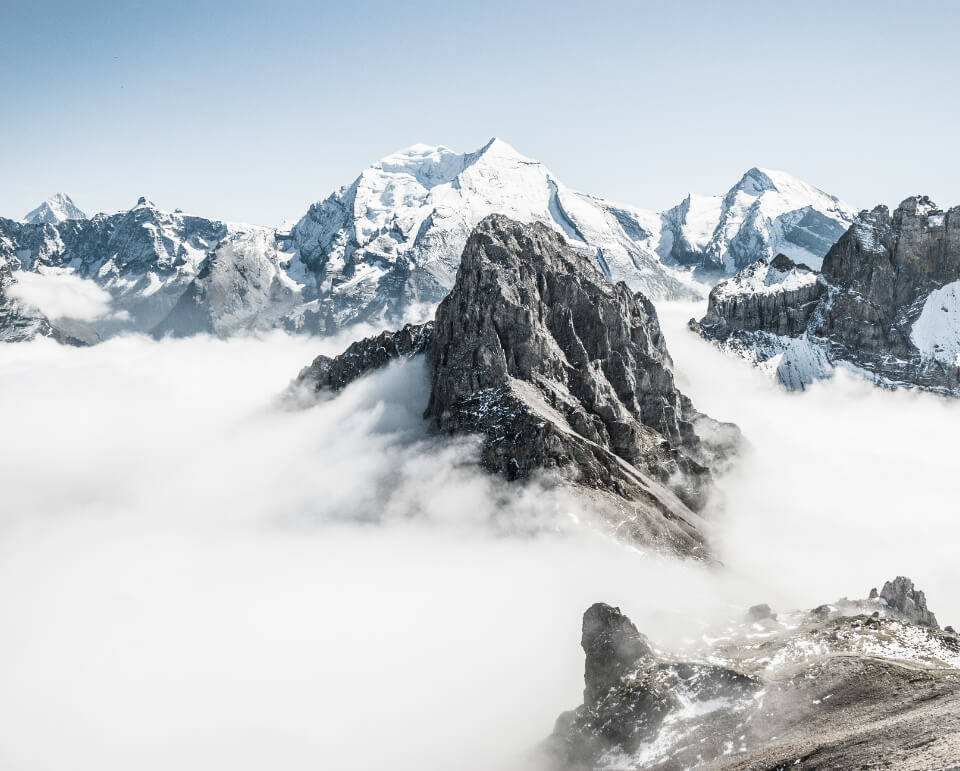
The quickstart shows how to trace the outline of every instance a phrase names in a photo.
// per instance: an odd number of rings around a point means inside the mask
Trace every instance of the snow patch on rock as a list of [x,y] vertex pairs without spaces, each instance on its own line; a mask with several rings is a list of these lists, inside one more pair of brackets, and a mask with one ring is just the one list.
[[928,295],[919,316],[913,325],[910,338],[923,357],[954,365],[960,365],[960,281],[955,281],[935,290]]

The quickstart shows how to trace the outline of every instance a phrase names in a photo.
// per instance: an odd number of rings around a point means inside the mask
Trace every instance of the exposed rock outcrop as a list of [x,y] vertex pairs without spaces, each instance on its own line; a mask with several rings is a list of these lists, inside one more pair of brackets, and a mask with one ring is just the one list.
[[483,464],[509,478],[523,477],[538,469],[575,470],[579,484],[610,489],[625,497],[647,497],[631,466],[670,487],[690,508],[700,509],[709,474],[706,464],[721,449],[702,442],[694,423],[707,421],[675,387],[670,360],[653,305],[643,295],[635,295],[623,284],[612,285],[555,232],[540,225],[524,226],[497,215],[480,222],[466,245],[454,288],[438,309],[430,352],[433,369],[432,388],[427,414],[442,432],[484,434]]
[[951,768],[960,762],[960,643],[955,633],[932,626],[922,595],[908,579],[900,577],[883,588],[891,599],[845,600],[810,611],[773,615],[735,619],[688,650],[670,656],[657,651],[618,609],[597,603],[584,614],[583,646],[586,656],[584,705],[561,716],[544,748],[552,767],[567,769],[772,769],[873,768]]
[[936,628],[939,628],[934,614],[927,607],[924,592],[915,589],[913,582],[908,578],[899,575],[892,581],[886,582],[879,594],[879,598],[886,604],[890,611],[897,614],[909,623]]
[[314,392],[327,391],[338,392],[357,379],[370,371],[381,368],[396,360],[408,358],[423,353],[432,339],[433,321],[418,325],[407,325],[399,331],[386,331],[376,336],[354,342],[341,354],[334,358],[320,355],[307,367],[302,370],[294,382],[294,387],[303,387]]
[[740,440],[737,428],[702,416],[675,386],[671,363],[652,303],[623,284],[610,284],[594,266],[552,229],[540,224],[524,225],[494,214],[477,225],[464,250],[454,288],[438,309],[433,327],[411,327],[357,343],[336,359],[321,358],[300,374],[299,383],[315,390],[336,390],[369,369],[426,348],[431,374],[431,393],[426,415],[439,433],[481,435],[481,465],[511,481],[547,474],[591,493],[623,537],[687,554],[704,555],[702,527],[696,512],[703,507],[711,481],[711,469],[722,465]]
[[707,315],[694,327],[705,337],[719,342],[721,346],[771,369],[787,387],[800,387],[829,374],[837,364],[858,370],[882,385],[915,387],[956,396],[960,391],[960,206],[944,212],[923,196],[906,199],[892,214],[883,205],[862,214],[826,255],[820,276],[796,266],[771,280],[756,281],[757,266],[750,266],[729,281],[717,285],[711,293]]

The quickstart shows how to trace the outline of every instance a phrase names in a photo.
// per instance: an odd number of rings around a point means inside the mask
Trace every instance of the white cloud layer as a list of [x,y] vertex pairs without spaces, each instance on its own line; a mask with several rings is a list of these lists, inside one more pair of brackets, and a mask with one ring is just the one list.
[[743,363],[728,360],[681,328],[694,308],[672,306],[662,319],[683,387],[704,412],[740,423],[755,449],[721,485],[725,509],[712,515],[722,570],[648,556],[570,525],[570,498],[501,485],[471,467],[471,443],[438,443],[424,434],[425,372],[419,365],[392,368],[303,413],[277,409],[275,397],[316,353],[340,351],[345,339],[320,342],[278,335],[229,341],[120,338],[89,349],[60,348],[46,340],[0,347],[0,615],[6,620],[0,640],[0,768],[33,769],[370,769],[509,769],[529,767],[529,750],[581,696],[580,614],[594,600],[617,604],[664,646],[696,631],[701,623],[763,600],[777,606],[818,604],[844,594],[858,595],[897,572],[913,576],[944,623],[960,620],[952,546],[956,539],[951,451],[960,418],[959,406],[922,395],[882,393],[844,377],[803,394],[785,394]]
[[110,315],[111,301],[110,294],[92,281],[67,272],[55,271],[40,273],[25,271],[18,271],[13,274],[15,281],[7,290],[9,295],[28,305],[36,308],[49,318],[53,319],[66,318],[82,321],[93,321]]

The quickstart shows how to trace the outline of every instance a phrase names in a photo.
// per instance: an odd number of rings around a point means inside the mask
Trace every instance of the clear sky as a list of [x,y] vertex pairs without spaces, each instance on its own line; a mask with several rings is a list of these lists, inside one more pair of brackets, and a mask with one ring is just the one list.
[[545,164],[569,187],[650,208],[666,208],[689,192],[725,192],[751,165],[784,169],[862,208],[926,191],[942,206],[960,203],[960,2],[821,2],[598,2],[424,2],[176,0],[140,2],[0,0],[4,107],[0,112],[0,215],[18,217],[56,191],[68,192],[87,213],[129,208],[144,194],[166,209],[178,207],[207,216],[269,224],[302,215],[310,203],[351,182],[364,167],[393,150],[421,141],[471,151],[496,135]]

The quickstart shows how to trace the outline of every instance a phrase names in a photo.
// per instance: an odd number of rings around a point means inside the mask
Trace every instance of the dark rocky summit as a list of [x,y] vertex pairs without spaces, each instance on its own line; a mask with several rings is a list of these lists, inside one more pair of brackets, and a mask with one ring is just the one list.
[[426,350],[431,370],[431,393],[426,415],[438,432],[452,435],[475,434],[482,436],[481,464],[511,481],[549,474],[589,493],[623,537],[687,554],[705,554],[698,512],[704,506],[713,468],[722,465],[739,440],[738,429],[701,415],[675,387],[670,360],[652,303],[622,283],[612,284],[554,230],[540,224],[522,225],[496,214],[480,222],[467,241],[453,290],[439,307],[432,327],[411,327],[356,343],[335,360],[322,357],[301,373],[297,384],[310,390],[338,389],[373,367]]
[[884,205],[863,213],[825,256],[820,275],[780,258],[780,271],[770,276],[761,265],[752,265],[712,290],[707,315],[693,327],[707,338],[758,363],[776,361],[776,375],[787,387],[800,387],[828,374],[837,365],[855,368],[882,385],[916,387],[948,395],[960,394],[960,206],[942,212],[926,196],[908,198],[891,214]]
[[843,768],[948,769],[960,765],[960,641],[952,630],[939,631],[910,579],[899,577],[883,588],[891,599],[845,600],[810,611],[735,620],[689,650],[671,656],[657,651],[618,609],[597,603],[584,614],[582,646],[586,655],[584,705],[561,716],[544,748],[550,767],[558,769],[812,769]]

